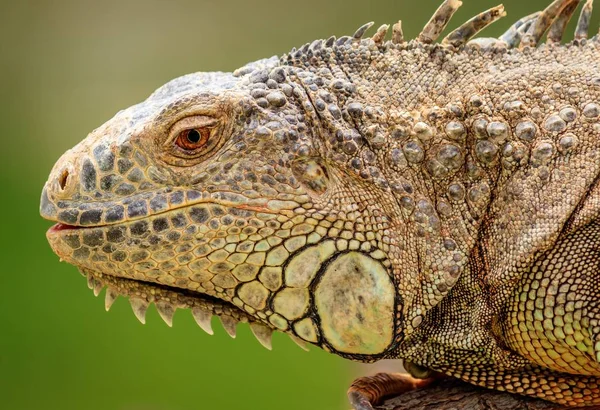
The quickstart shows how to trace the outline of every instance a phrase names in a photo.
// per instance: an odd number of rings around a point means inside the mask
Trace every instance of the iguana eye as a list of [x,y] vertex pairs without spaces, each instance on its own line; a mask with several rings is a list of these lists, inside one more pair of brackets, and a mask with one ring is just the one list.
[[210,129],[206,128],[195,128],[193,129],[188,129],[180,132],[175,142],[179,147],[185,150],[190,151],[194,151],[203,147],[207,144],[210,136]]
[[218,119],[210,116],[200,115],[196,115],[181,119],[174,124],[169,131],[169,135],[164,144],[165,149],[163,154],[166,161],[175,165],[180,165],[184,166],[191,165],[204,158],[222,143],[222,128]]

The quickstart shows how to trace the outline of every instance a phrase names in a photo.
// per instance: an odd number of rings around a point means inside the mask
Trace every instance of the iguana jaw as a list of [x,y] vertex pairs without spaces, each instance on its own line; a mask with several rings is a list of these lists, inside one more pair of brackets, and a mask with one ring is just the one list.
[[[393,343],[392,313],[395,309],[393,286],[386,269],[390,265],[382,250],[374,249],[369,241],[342,237],[331,239],[343,226],[315,213],[312,217],[284,210],[267,212],[225,206],[215,203],[197,203],[147,217],[117,224],[91,227],[55,226],[49,229],[47,236],[53,250],[62,259],[78,267],[88,278],[88,284],[97,294],[107,285],[107,307],[118,294],[129,297],[135,314],[143,322],[148,305],[153,302],[166,323],[171,323],[173,313],[177,308],[190,309],[203,328],[207,329],[206,317],[216,313],[230,332],[238,321],[247,321],[258,339],[266,346],[273,330],[283,331],[296,341],[300,339],[354,360],[371,361],[383,356]],[[339,310],[357,309],[364,309],[340,320]],[[351,296],[339,298],[339,288],[342,294]]]
[[[237,322],[249,323],[253,333],[264,347],[271,350],[271,336],[275,328],[267,322],[251,315],[231,302],[200,292],[175,285],[171,286],[147,280],[131,277],[131,272],[109,271],[95,267],[76,259],[72,249],[65,248],[64,243],[70,243],[69,248],[75,246],[74,242],[78,237],[83,249],[89,237],[97,236],[100,231],[107,232],[111,229],[119,229],[121,224],[85,227],[57,223],[48,230],[47,237],[55,253],[63,259],[77,266],[81,273],[87,277],[88,287],[93,290],[96,297],[106,286],[105,307],[107,311],[118,296],[123,296],[129,299],[135,316],[144,324],[146,311],[150,304],[154,303],[160,316],[171,327],[176,309],[190,310],[198,325],[208,333],[212,335],[211,319],[213,315],[218,317],[229,335],[235,338]],[[304,349],[306,349],[305,343],[292,334],[287,333],[291,339]]]

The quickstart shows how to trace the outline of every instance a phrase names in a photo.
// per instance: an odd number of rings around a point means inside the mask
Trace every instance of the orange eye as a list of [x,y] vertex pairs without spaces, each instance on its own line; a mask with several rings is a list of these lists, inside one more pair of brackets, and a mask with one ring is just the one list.
[[175,142],[179,147],[185,150],[190,151],[194,151],[205,146],[208,141],[210,134],[210,130],[206,128],[193,128],[195,129],[190,129],[180,132]]

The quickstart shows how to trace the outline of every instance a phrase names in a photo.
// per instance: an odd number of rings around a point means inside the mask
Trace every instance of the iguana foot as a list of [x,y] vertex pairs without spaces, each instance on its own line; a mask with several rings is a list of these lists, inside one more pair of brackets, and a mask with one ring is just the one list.
[[435,376],[425,379],[417,379],[407,374],[397,373],[378,373],[372,376],[362,377],[355,380],[351,385],[347,394],[350,402],[354,410],[373,410],[373,406],[379,403],[385,397],[397,395],[420,388],[426,387],[439,378]]

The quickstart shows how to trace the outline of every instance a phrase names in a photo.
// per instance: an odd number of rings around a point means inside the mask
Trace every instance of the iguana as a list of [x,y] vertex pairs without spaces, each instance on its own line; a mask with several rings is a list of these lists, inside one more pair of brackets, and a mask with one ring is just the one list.
[[118,113],[57,161],[41,195],[41,215],[57,223],[46,233],[52,249],[62,259],[80,268],[97,295],[105,286],[107,310],[119,294],[129,297],[135,315],[143,322],[150,302],[170,326],[176,309],[190,309],[198,324],[209,333],[211,315],[218,315],[227,331],[234,334],[236,322],[247,322],[261,343],[270,348],[270,334],[276,330],[351,360],[370,362],[385,358],[402,358],[411,375],[382,374],[357,380],[348,392],[355,409],[366,410],[384,396],[423,386],[442,374],[480,386],[539,398],[570,406],[600,406],[600,38],[588,38],[592,1],[584,3],[573,42],[560,45],[567,24],[578,6],[579,0],[556,0],[541,12],[522,18],[498,39],[473,37],[482,29],[506,14],[502,5],[481,13],[436,42],[461,1],[445,0],[415,40],[405,41],[399,21],[387,40],[388,25],[382,25],[371,38],[364,37],[372,22],[360,27],[354,35],[315,41],[282,56],[256,61],[232,72],[195,73],[178,78],[157,89],[147,100]]

